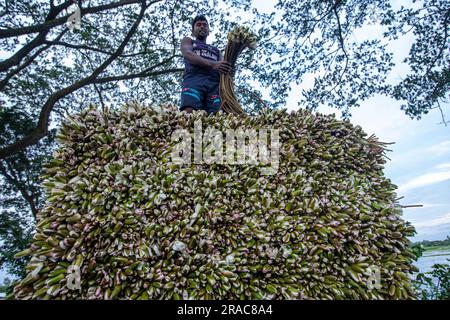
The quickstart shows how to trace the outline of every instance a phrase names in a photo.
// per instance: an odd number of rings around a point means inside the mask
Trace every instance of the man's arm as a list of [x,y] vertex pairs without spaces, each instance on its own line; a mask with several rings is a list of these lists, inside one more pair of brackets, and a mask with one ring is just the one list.
[[192,64],[198,66],[212,69],[225,74],[229,73],[231,69],[231,65],[226,61],[223,60],[219,61],[215,61],[206,59],[194,53],[192,44],[192,40],[188,37],[184,37],[181,43],[181,50],[183,57],[187,60]]

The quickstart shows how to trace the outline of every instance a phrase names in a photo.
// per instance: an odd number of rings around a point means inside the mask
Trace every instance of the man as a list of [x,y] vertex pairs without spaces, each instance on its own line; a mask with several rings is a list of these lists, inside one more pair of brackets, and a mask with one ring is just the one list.
[[194,18],[192,25],[192,33],[194,40],[189,37],[182,38],[181,47],[181,51],[183,55],[185,63],[185,70],[183,80],[183,87],[181,97],[181,106],[180,110],[188,112],[195,110],[206,110],[208,114],[213,114],[219,111],[221,103],[219,92],[220,73],[227,74],[231,72],[231,66],[229,62],[224,61],[219,49],[206,43],[207,38],[209,34],[209,25],[205,15],[200,15]]

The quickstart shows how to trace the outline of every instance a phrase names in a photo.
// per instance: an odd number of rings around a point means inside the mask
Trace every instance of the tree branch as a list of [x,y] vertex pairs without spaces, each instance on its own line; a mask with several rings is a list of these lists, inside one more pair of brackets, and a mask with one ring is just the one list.
[[349,57],[346,51],[344,41],[342,27],[340,21],[339,15],[337,11],[337,5],[339,1],[337,1],[335,6],[333,7],[333,11],[337,20],[338,28],[338,34],[339,38],[340,46],[344,54],[346,59],[344,68],[340,76],[339,80],[335,85],[329,92],[334,91],[341,82],[344,75],[347,70],[348,67]]
[[[0,81],[0,91],[4,88],[11,78],[27,67],[43,52],[49,48],[50,48],[50,44],[46,46],[41,48],[24,63],[20,66],[6,75],[5,78]],[[59,40],[67,31],[68,30],[64,30],[55,40]]]
[[174,16],[175,8],[177,4],[177,1],[175,1],[171,14],[170,20],[171,20],[172,45],[173,47],[172,55],[175,55],[177,45],[176,42],[175,32],[174,21]]
[[[68,8],[72,3],[70,0],[60,5],[52,8],[51,9],[45,21],[47,22],[34,27],[30,33],[28,27],[16,29],[0,29],[0,38],[16,37],[20,35],[39,32],[39,34],[30,42],[24,46],[15,54],[11,57],[5,60],[0,62],[0,72],[3,72],[14,66],[19,64],[22,59],[37,47],[43,44],[47,35],[53,27],[66,23],[69,15],[61,18],[55,19],[58,14],[63,10]],[[124,0],[114,3],[85,9],[81,8],[81,15],[83,15],[100,12],[125,5],[140,3],[142,0]],[[150,3],[153,4],[162,0],[157,0]]]
[[36,143],[48,133],[49,118],[55,104],[62,98],[87,85],[94,83],[94,81],[122,52],[136,31],[144,16],[146,9],[153,3],[161,1],[161,0],[152,2],[147,6],[145,0],[141,0],[141,9],[138,17],[122,42],[118,49],[89,76],[75,83],[56,92],[49,97],[41,110],[37,127],[28,135],[16,142],[0,150],[0,159],[3,159],[14,154],[27,147]]
[[[151,72],[147,71],[148,72],[143,72],[132,74],[127,74],[118,76],[99,78],[94,80],[94,83],[104,83],[113,81],[128,80],[137,78],[158,76],[166,74],[182,72],[185,70],[181,68],[175,68],[173,69],[169,69]],[[1,156],[1,150],[0,152],[0,158]]]
[[50,41],[46,40],[42,43],[46,44],[51,45],[63,46],[67,48],[78,49],[83,49],[97,52],[109,55],[111,55],[114,53],[102,49],[94,48],[89,46],[83,45],[76,45],[61,41]]
[[106,107],[104,101],[103,96],[101,91],[95,83],[93,84],[95,85],[93,85],[95,89],[99,96],[100,102],[101,103],[103,112],[105,111]]
[[0,14],[0,18],[10,13],[9,10],[9,4],[8,0],[4,1],[6,2],[5,5],[5,11],[1,13]]
[[447,46],[448,28],[448,21],[450,17],[450,9],[448,9],[443,23],[444,29],[444,35],[442,44],[440,50],[438,54],[428,68],[425,74],[425,77],[430,73],[436,63],[443,55],[444,51]]
[[[19,64],[24,57],[28,55],[31,51],[42,44],[50,30],[50,28],[43,28],[35,38],[31,41],[22,47],[19,51],[9,58],[5,60],[0,62],[0,72],[6,71],[10,68]],[[59,5],[51,8],[49,13],[44,21],[50,21],[54,19],[60,12],[69,7],[72,2],[71,1],[67,1]],[[19,36],[16,33],[15,36]],[[2,30],[0,30],[1,35]]]
[[123,55],[119,56],[125,58],[138,56],[140,55],[144,55],[148,53],[147,51],[143,51],[139,52],[126,54],[121,54]]
[[93,81],[96,83],[103,83],[113,81],[126,80],[143,77],[154,76],[170,73],[174,73],[183,71],[185,69],[178,68],[159,71],[152,72],[157,68],[160,67],[171,61],[173,59],[177,57],[181,57],[181,55],[173,55],[157,64],[152,66],[137,73],[131,74],[127,74],[116,76],[98,78]]
[[[9,29],[0,29],[0,39],[5,38],[13,37],[17,37],[21,35],[29,34],[41,32],[66,23],[70,15],[66,15],[62,17],[55,19],[56,15],[53,19],[47,20],[44,23],[25,27]],[[122,0],[117,2],[106,5],[97,6],[95,7],[81,8],[81,16],[89,14],[96,13],[107,10],[112,9],[126,5],[137,4],[141,2],[141,0]],[[67,1],[59,6],[53,7],[55,10],[59,7],[63,5],[68,4],[64,9],[68,8],[72,3],[72,1]],[[61,9],[58,13],[62,11]]]
[[437,107],[439,110],[441,115],[442,121],[441,123],[438,124],[444,124],[447,128],[448,123],[449,123],[445,118],[445,116],[439,101],[438,99],[437,103]]
[[[49,41],[48,40],[44,41],[44,45],[45,44],[61,46],[68,48],[70,48],[80,50],[88,50],[97,52],[109,55],[111,55],[114,53],[109,51],[84,45],[76,45],[61,41]],[[120,57],[133,57],[146,54],[149,52],[143,51],[134,53],[126,54],[121,54]]]
[[340,21],[339,15],[337,11],[337,6],[333,6],[333,11],[337,20],[338,28],[338,34],[341,48],[344,53],[344,54],[348,60],[348,55],[345,48],[343,34],[342,27]]

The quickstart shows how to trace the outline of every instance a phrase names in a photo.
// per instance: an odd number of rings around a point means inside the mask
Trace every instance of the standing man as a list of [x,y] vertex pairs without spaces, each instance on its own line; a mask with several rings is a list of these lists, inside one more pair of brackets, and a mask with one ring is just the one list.
[[181,97],[181,111],[191,112],[194,110],[206,110],[208,114],[217,113],[220,109],[221,102],[219,94],[220,73],[227,74],[231,72],[231,66],[229,62],[223,60],[222,56],[218,48],[206,43],[207,38],[209,34],[209,25],[205,15],[199,15],[193,19],[192,28],[192,34],[195,38],[185,37],[181,43],[181,51],[183,55],[185,63],[185,70],[183,78],[183,85]]

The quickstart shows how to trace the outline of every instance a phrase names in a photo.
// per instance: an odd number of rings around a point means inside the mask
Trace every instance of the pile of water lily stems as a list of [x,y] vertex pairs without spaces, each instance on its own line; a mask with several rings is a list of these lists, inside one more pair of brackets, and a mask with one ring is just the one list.
[[[256,36],[250,31],[248,27],[238,27],[228,34],[228,42],[225,49],[224,60],[229,61],[233,69],[235,69],[236,63],[239,56],[245,48],[256,49]],[[220,78],[220,95],[222,102],[221,108],[224,112],[239,115],[246,114],[238,101],[234,91],[234,85],[232,76],[222,74]]]
[[[59,147],[47,165],[42,177],[47,194],[46,203],[37,216],[37,227],[29,248],[16,256],[31,255],[26,277],[15,286],[14,294],[17,299],[408,299],[416,297],[410,285],[409,275],[415,270],[412,263],[414,257],[407,237],[414,235],[414,228],[402,219],[395,186],[383,173],[386,145],[349,122],[336,119],[334,115],[323,115],[306,110],[289,113],[284,110],[263,110],[253,118],[221,113],[212,118],[203,111],[185,114],[172,107],[163,112],[138,104],[130,104],[117,110],[101,111],[91,108],[69,118],[58,133]],[[260,130],[270,128],[270,141],[275,139],[275,130],[279,130],[279,160],[270,176],[263,170],[268,164],[247,162],[239,165],[224,163],[175,164],[171,155],[176,142],[171,137],[177,129],[187,130],[182,136],[193,135],[200,120],[205,148],[209,141],[205,131],[212,127],[224,133],[237,128]],[[270,143],[271,152],[277,149]]]

